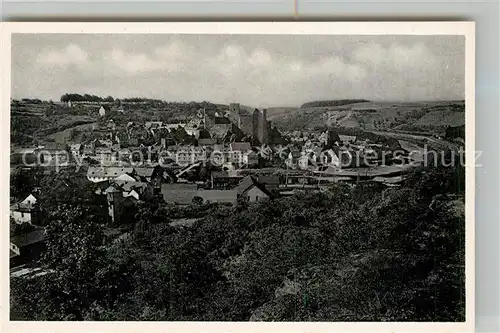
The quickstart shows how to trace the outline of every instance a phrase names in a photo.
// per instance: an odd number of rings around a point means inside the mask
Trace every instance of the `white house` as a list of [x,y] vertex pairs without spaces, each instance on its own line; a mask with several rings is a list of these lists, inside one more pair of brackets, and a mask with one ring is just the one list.
[[11,205],[10,210],[10,215],[16,223],[29,223],[36,224],[41,216],[40,211],[39,205],[37,204],[37,200],[34,196],[30,194],[29,196],[22,201],[18,203]]
[[102,106],[99,108],[99,114],[101,117],[105,116],[106,112],[105,108]]
[[79,143],[75,143],[77,144],[72,144],[70,145],[70,149],[71,153],[74,158],[79,158],[82,154],[83,150],[82,149],[82,145]]
[[134,169],[130,167],[89,167],[87,173],[87,179],[92,182],[99,182],[107,180],[112,180],[124,174],[133,173]]

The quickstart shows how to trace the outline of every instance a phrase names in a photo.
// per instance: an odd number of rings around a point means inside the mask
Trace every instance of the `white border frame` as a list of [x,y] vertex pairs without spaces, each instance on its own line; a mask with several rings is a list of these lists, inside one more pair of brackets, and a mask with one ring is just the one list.
[[[351,332],[379,331],[384,332],[474,332],[474,323],[475,265],[474,260],[475,246],[474,225],[475,171],[474,167],[475,155],[475,26],[474,22],[270,22],[182,22],[160,23],[78,23],[2,22],[0,26],[1,34],[0,40],[2,91],[1,133],[4,149],[10,141],[10,107],[11,33],[90,33],[135,34],[313,34],[322,35],[463,35],[466,39],[465,53],[466,147],[466,253],[466,321],[462,323],[397,322],[393,323],[365,322],[345,323],[337,322],[329,323],[311,322],[285,323],[265,322],[261,323],[219,322],[15,322],[9,321],[9,277],[8,260],[2,260],[1,282],[2,302],[2,331],[7,332],[35,331],[40,332],[134,332],[138,330],[180,332],[217,332],[224,331],[257,332],[276,330],[286,332],[330,332],[334,331]],[[3,153],[0,166],[2,173],[1,183],[5,189],[9,184],[10,165],[9,154]],[[7,191],[2,191],[1,213],[8,222],[9,199]],[[8,244],[9,223],[2,223],[3,245]],[[6,259],[8,251],[6,246],[2,246],[0,252]]]

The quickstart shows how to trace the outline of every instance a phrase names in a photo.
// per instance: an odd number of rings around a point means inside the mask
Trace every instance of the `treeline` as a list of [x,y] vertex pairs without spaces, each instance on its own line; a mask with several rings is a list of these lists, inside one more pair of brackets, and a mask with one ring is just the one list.
[[111,96],[105,97],[105,98],[94,95],[86,94],[82,95],[75,93],[69,93],[62,95],[60,99],[61,102],[66,102],[70,101],[75,102],[114,102],[115,99]]
[[344,99],[340,100],[334,100],[316,101],[304,103],[301,107],[302,108],[315,107],[328,107],[339,106],[349,104],[365,102],[369,102],[369,100],[361,99]]

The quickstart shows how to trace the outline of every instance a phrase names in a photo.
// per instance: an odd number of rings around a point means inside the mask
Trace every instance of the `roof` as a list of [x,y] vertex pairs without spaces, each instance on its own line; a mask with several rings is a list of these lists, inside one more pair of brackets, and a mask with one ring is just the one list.
[[71,150],[77,150],[81,149],[82,144],[78,143],[74,144],[71,144],[70,146]]
[[31,212],[35,207],[37,200],[34,196],[30,194],[27,198],[20,202],[14,204],[10,206],[10,210],[12,211],[23,212]]
[[152,177],[152,176],[154,172],[155,168],[149,167],[136,167],[138,168],[134,168],[136,174],[141,177]]
[[128,181],[114,180],[113,183],[117,186],[128,192],[132,190],[133,189],[145,189],[148,185],[147,183],[135,181]]
[[25,278],[30,279],[45,275],[54,272],[54,270],[46,269],[38,267],[33,268],[29,267],[24,266],[26,265],[21,265],[21,266],[13,268],[10,271],[10,276],[16,278]]
[[148,128],[162,126],[163,124],[163,122],[159,121],[147,121],[149,122],[145,122],[145,127]]
[[10,242],[20,248],[33,244],[44,241],[46,238],[45,228],[39,228],[26,234],[16,236],[12,237],[11,238]]
[[65,150],[67,149],[67,145],[62,143],[53,142],[51,143],[47,143],[43,145],[43,150]]
[[105,191],[104,193],[106,194],[111,193],[118,193],[122,191],[118,190],[115,186],[109,186]]
[[373,178],[373,181],[395,184],[399,183],[403,181],[403,177],[399,176],[391,177],[384,177],[378,176]]
[[96,193],[102,193],[109,187],[110,183],[108,180],[104,180],[104,181],[97,182],[95,183],[97,188],[96,191]]
[[230,144],[230,149],[233,151],[248,152],[246,151],[251,150],[251,146],[250,143],[246,142],[234,142]]
[[212,138],[223,138],[229,131],[231,127],[229,124],[217,124],[211,127],[209,131]]
[[87,176],[89,177],[112,178],[117,177],[123,174],[130,173],[132,173],[134,169],[130,167],[89,167],[87,172]]
[[202,138],[204,139],[199,139],[198,142],[199,145],[212,145],[216,143],[216,140],[209,138]]
[[229,119],[225,117],[217,117],[217,115],[214,119],[214,123],[217,124],[229,124],[231,123]]
[[115,182],[116,181],[120,180],[118,181],[132,182],[136,182],[137,180],[128,174],[125,173],[115,178]]
[[33,204],[37,202],[36,196],[35,198],[31,193],[30,195],[23,200],[22,203],[27,204]]
[[131,197],[137,200],[140,198],[138,197],[140,197],[138,192],[134,190],[129,191],[131,192],[123,192],[123,197],[127,198]]
[[238,184],[237,191],[238,195],[242,195],[254,186],[258,188],[268,195],[270,195],[269,191],[267,190],[263,184],[259,183],[256,177],[252,175],[248,175],[241,180],[239,186]]

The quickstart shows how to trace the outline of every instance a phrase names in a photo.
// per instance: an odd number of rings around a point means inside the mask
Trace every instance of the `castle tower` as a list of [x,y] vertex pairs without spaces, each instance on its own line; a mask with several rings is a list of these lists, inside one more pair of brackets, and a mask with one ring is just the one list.
[[267,113],[267,109],[263,109],[261,115],[259,119],[259,131],[260,135],[259,140],[262,144],[267,143],[268,143],[268,130]]
[[260,141],[259,129],[259,125],[261,116],[261,112],[257,109],[255,109],[252,116],[252,136],[256,139]]

